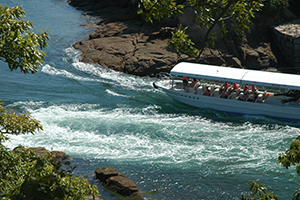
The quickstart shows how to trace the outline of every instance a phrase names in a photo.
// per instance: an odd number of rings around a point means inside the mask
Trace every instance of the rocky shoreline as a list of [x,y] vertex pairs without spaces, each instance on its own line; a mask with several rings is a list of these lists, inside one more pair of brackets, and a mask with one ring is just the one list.
[[[137,13],[137,0],[116,0],[112,1],[98,0],[69,0],[67,3],[77,8],[84,11],[86,15],[91,16],[95,18],[95,24],[83,26],[91,27],[96,30],[88,37],[82,40],[73,45],[73,47],[82,51],[81,60],[82,62],[98,64],[107,68],[126,73],[141,76],[154,76],[160,72],[168,72],[177,63],[181,61],[185,61],[224,66],[262,70],[270,68],[281,71],[291,71],[291,67],[286,62],[279,49],[272,40],[270,27],[277,23],[276,20],[268,16],[257,15],[253,22],[251,29],[251,33],[239,36],[232,32],[222,39],[217,41],[216,48],[206,48],[201,56],[200,61],[183,55],[179,56],[176,52],[168,47],[167,43],[171,36],[171,32],[177,27],[178,23],[185,24],[190,23],[190,13],[187,11],[178,18],[169,19],[152,24],[144,22]],[[200,44],[199,37],[202,29],[196,28],[188,30],[192,39]]]
[[177,54],[167,46],[168,39],[171,37],[171,27],[162,28],[161,24],[154,25],[143,22],[140,17],[136,14],[137,9],[129,9],[135,7],[137,8],[137,4],[131,4],[130,1],[121,1],[119,0],[111,2],[90,0],[82,2],[79,0],[68,0],[69,4],[78,8],[97,18],[96,23],[91,26],[96,30],[90,36],[75,44],[74,47],[82,51],[81,60],[82,62],[99,64],[110,69],[130,74],[141,76],[152,76],[161,71],[167,71],[175,64],[179,61]]
[[[128,199],[144,200],[144,198],[142,194],[134,183],[123,174],[118,172],[115,168],[99,168],[95,169],[95,174],[96,179],[103,183],[103,187],[110,191],[118,194]],[[53,158],[53,164],[67,160],[71,160],[73,159],[64,152],[60,151],[50,151],[43,147],[28,147],[28,149],[33,150],[37,156],[48,156],[51,154],[53,155],[52,160]],[[93,195],[87,195],[86,194],[85,199],[89,200],[103,200],[102,196],[98,194],[95,198]],[[18,151],[22,151],[25,147],[19,146],[15,148],[14,147],[13,151],[18,152]]]

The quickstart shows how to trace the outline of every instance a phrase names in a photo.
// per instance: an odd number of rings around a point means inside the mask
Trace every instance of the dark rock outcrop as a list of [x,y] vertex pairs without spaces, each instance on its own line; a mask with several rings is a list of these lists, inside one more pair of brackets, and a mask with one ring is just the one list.
[[123,196],[128,199],[133,199],[142,200],[144,199],[141,193],[135,184],[123,174],[118,172],[117,172],[115,168],[102,168],[104,169],[97,168],[95,171],[96,175],[96,179],[98,179],[102,182],[104,187],[109,190],[119,194]]
[[[240,36],[232,31],[225,37],[217,41],[215,48],[205,48],[199,60],[187,57],[183,55],[179,56],[175,51],[169,48],[167,44],[171,36],[171,32],[176,29],[178,23],[185,24],[189,23],[194,20],[190,10],[186,9],[183,14],[177,18],[166,19],[161,22],[156,22],[152,24],[144,22],[137,13],[137,0],[115,0],[111,1],[101,0],[68,0],[69,4],[85,11],[90,15],[97,16],[99,21],[93,26],[96,30],[89,37],[75,44],[74,47],[82,51],[81,61],[89,63],[95,63],[114,70],[141,76],[153,76],[159,72],[168,72],[177,63],[181,61],[185,61],[209,64],[242,68],[257,69],[276,68],[283,72],[288,67],[276,45],[271,41],[271,33],[269,27],[275,23],[273,19],[267,16],[259,15],[253,20],[253,25],[251,28],[251,33]],[[196,47],[200,48],[204,30],[193,26],[186,31],[196,43]]]

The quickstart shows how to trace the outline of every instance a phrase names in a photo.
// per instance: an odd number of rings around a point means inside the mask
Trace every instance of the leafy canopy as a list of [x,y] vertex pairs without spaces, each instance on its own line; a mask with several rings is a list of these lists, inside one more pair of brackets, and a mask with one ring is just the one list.
[[[192,41],[187,38],[186,32],[187,28],[178,27],[177,33],[173,33],[172,39],[169,43],[169,46],[175,49],[180,54],[186,54],[192,57],[200,56],[205,46],[214,46],[214,42],[219,38],[225,35],[228,31],[229,24],[233,27],[234,31],[240,34],[250,30],[250,26],[252,25],[251,18],[255,18],[255,13],[261,10],[263,6],[263,0],[187,0],[186,5],[176,4],[176,0],[141,0],[139,3],[139,9],[138,13],[142,16],[145,21],[153,22],[153,20],[160,20],[165,17],[169,17],[174,14],[177,15],[184,12],[182,8],[188,7],[192,8],[196,16],[196,26],[201,28],[206,26],[207,30],[205,36],[203,39],[203,47],[199,50],[197,49]],[[221,29],[218,33],[212,32],[216,25],[220,25]]]
[[10,109],[7,109],[3,107],[3,102],[0,102],[0,144],[4,141],[9,139],[4,135],[7,134],[15,134],[13,135],[25,134],[29,133],[34,134],[36,131],[43,130],[43,128],[39,121],[31,117],[32,116],[28,113],[22,113],[24,114],[18,113]]
[[[21,147],[14,151],[7,149],[2,143],[10,138],[6,134],[13,134],[15,135],[33,133],[43,129],[39,121],[31,117],[29,113],[19,113],[3,106],[3,102],[0,101],[0,197],[1,200],[40,200],[38,199],[51,200],[84,199],[85,194],[91,194],[95,197],[99,192],[96,187],[89,184],[87,180],[82,177],[77,177],[71,176],[75,167],[71,167],[69,160],[63,163],[55,161],[53,154],[47,154],[43,156],[38,156],[31,150]],[[46,42],[49,38],[48,34],[43,31],[38,34],[33,33],[29,31],[33,28],[33,24],[26,20],[20,20],[25,16],[25,12],[19,7],[10,8],[0,5],[0,59],[8,64],[10,70],[15,70],[19,67],[22,73],[36,73],[46,54],[40,50],[47,46]]]
[[5,200],[37,200],[41,199],[46,200],[66,200],[68,199],[85,200],[84,196],[87,194],[95,195],[99,193],[96,186],[91,186],[85,178],[72,176],[72,173],[75,167],[72,167],[69,161],[63,163],[59,162],[54,162],[53,158],[53,154],[47,154],[40,156],[36,155],[34,151],[20,146],[13,151],[10,151],[0,144],[0,164],[1,168],[0,177],[0,199]]
[[17,6],[12,8],[4,7],[0,3],[0,59],[8,64],[10,71],[20,68],[21,72],[25,73],[34,73],[38,71],[39,66],[43,61],[46,55],[43,51],[39,50],[47,47],[47,42],[46,42],[49,38],[47,31],[42,31],[36,34],[30,31],[33,29],[33,24],[26,19],[24,19],[25,13],[22,8]]

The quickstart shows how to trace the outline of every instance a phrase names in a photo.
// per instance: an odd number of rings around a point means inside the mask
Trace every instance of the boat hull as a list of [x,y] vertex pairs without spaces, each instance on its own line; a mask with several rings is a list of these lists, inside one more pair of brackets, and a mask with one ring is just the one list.
[[185,91],[180,91],[157,86],[154,84],[156,87],[161,89],[172,98],[185,104],[196,107],[201,108],[205,108],[212,109],[224,112],[245,115],[264,115],[283,120],[296,121],[300,121],[300,110],[299,106],[295,107],[291,106],[286,106],[285,104],[279,105],[272,105],[264,103],[256,103],[244,101],[228,99],[221,98],[202,95],[184,92]]

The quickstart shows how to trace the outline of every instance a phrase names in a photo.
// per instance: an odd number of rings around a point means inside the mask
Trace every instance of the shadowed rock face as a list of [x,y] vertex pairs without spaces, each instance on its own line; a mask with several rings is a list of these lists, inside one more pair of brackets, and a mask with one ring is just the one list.
[[[251,29],[251,33],[241,36],[236,35],[232,30],[225,38],[218,40],[215,48],[206,48],[199,59],[189,58],[184,55],[179,56],[175,51],[169,48],[167,44],[172,34],[179,23],[187,23],[193,20],[189,10],[185,10],[183,15],[178,18],[173,18],[152,24],[144,22],[137,14],[137,0],[114,0],[110,1],[102,0],[69,0],[68,3],[87,12],[91,15],[99,17],[99,22],[92,26],[95,30],[88,38],[74,44],[74,47],[82,51],[81,61],[89,63],[95,63],[114,70],[130,74],[141,76],[153,76],[160,72],[169,72],[172,67],[179,62],[184,61],[251,69],[266,69],[271,67],[284,71],[287,65],[276,45],[273,44],[269,27],[274,24],[274,20],[268,17],[259,15],[253,20],[254,24]],[[190,34],[193,41],[197,41],[196,46],[201,48],[201,36],[205,30],[193,27],[189,29],[187,33]]]

